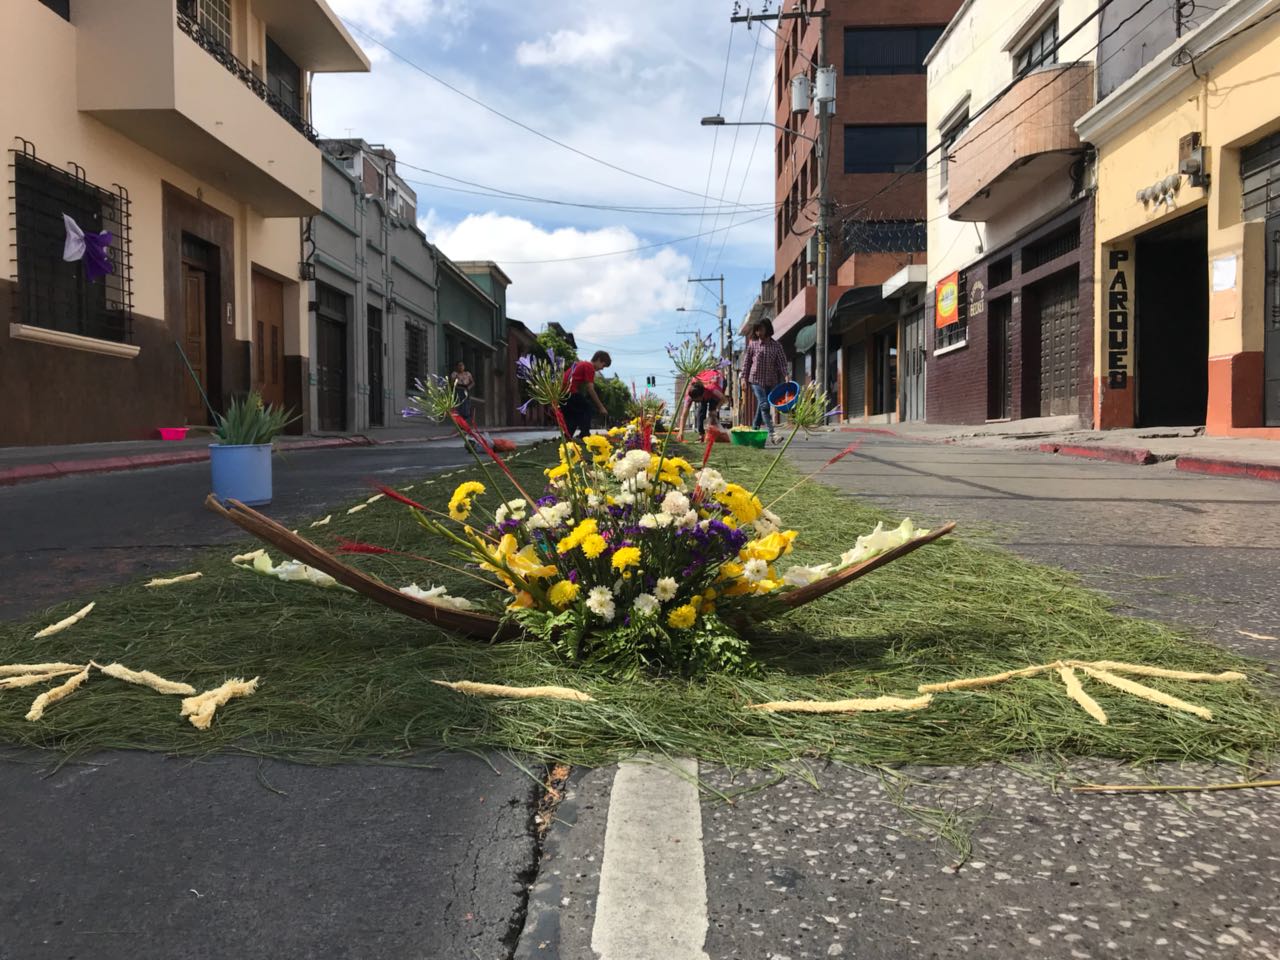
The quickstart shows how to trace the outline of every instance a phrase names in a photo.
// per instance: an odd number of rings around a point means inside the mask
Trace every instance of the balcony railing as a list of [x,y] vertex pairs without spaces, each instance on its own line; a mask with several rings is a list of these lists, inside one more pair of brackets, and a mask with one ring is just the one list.
[[318,133],[301,113],[270,90],[265,82],[257,76],[210,32],[202,28],[197,20],[179,11],[176,18],[179,28],[284,119],[296,130],[314,144],[319,140]]

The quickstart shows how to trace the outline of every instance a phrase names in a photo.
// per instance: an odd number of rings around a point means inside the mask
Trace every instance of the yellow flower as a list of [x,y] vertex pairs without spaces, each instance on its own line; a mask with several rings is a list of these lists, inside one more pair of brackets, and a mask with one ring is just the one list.
[[490,563],[481,564],[482,568],[497,575],[510,588],[513,584],[510,574],[513,573],[523,579],[543,579],[553,576],[557,573],[556,567],[542,562],[532,544],[518,549],[518,542],[512,534],[506,534],[500,540],[496,550],[489,552]]
[[603,537],[598,534],[593,533],[585,538],[582,542],[581,546],[583,554],[589,559],[594,559],[600,556],[606,548],[607,544]]
[[558,542],[556,548],[558,553],[565,554],[580,545],[584,539],[598,531],[597,521],[593,518],[587,518],[575,526],[572,531]]
[[569,465],[562,463],[556,467],[543,470],[549,480],[556,481],[568,475],[569,471]]
[[507,609],[526,609],[534,607],[534,598],[527,592],[521,591],[516,594],[514,599],[507,605]]
[[630,566],[638,566],[640,562],[641,552],[638,547],[622,547],[616,551],[612,559],[612,565],[614,569],[621,571]]
[[613,451],[609,442],[604,436],[596,435],[589,435],[583,438],[583,442],[592,454],[594,463],[603,464],[607,462]]
[[572,442],[567,444],[561,444],[559,448],[559,456],[561,464],[575,464],[581,462],[581,449],[577,443]]
[[449,502],[448,507],[449,516],[453,519],[460,522],[468,518],[471,509],[471,501],[473,496],[484,494],[485,488],[482,483],[475,481],[466,481],[456,488]]
[[695,623],[697,616],[697,612],[691,604],[686,604],[672,610],[668,616],[668,622],[671,627],[678,629],[686,629],[690,627]]
[[793,549],[792,545],[797,536],[797,531],[787,531],[780,533],[773,533],[763,538],[747,543],[739,555],[744,560],[758,559],[771,563],[777,560],[779,556],[791,553]]
[[742,564],[727,562],[722,565],[720,569],[719,579],[725,580],[728,579],[736,579],[741,577],[744,571],[744,567]]
[[563,609],[576,599],[580,591],[579,584],[567,580],[563,580],[556,583],[550,590],[548,596],[551,603],[559,609]]
[[753,522],[763,513],[764,507],[759,499],[737,484],[730,483],[714,498],[719,502],[729,508],[737,525],[743,525]]

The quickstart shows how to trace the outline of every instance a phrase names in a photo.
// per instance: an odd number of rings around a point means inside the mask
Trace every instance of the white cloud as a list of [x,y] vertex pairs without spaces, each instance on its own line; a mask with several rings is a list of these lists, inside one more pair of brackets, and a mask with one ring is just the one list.
[[516,51],[517,62],[525,66],[559,66],[603,62],[611,59],[625,39],[622,33],[610,27],[602,26],[593,26],[584,31],[569,29],[558,30],[536,41],[520,43]]
[[521,263],[517,261],[579,257],[642,246],[645,241],[624,227],[545,229],[525,219],[493,213],[473,214],[454,224],[444,223],[432,211],[419,223],[425,233],[447,255],[457,260],[486,259],[496,260],[513,281],[508,291],[508,312],[536,331],[551,320],[592,341],[608,344],[654,327],[682,302],[691,265],[687,257],[669,248],[592,259],[550,263]]
[[467,4],[461,0],[330,0],[330,5],[338,15],[377,36],[386,37],[403,27],[421,27],[434,20],[442,20],[448,23],[457,24],[466,16]]

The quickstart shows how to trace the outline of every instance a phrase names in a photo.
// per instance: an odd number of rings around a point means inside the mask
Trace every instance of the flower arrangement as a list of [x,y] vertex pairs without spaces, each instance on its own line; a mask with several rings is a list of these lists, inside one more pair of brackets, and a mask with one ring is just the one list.
[[[546,486],[535,493],[525,489],[497,454],[483,447],[502,477],[476,456],[487,481],[467,480],[457,486],[443,511],[408,502],[420,526],[452,544],[458,560],[506,593],[502,612],[518,621],[524,633],[544,639],[570,661],[602,664],[624,673],[643,670],[694,675],[710,671],[747,669],[752,661],[738,627],[779,613],[786,594],[921,535],[908,522],[893,532],[878,529],[832,562],[810,567],[785,563],[797,536],[757,495],[709,466],[710,444],[699,466],[654,444],[653,427],[665,408],[661,400],[647,393],[634,397],[630,424],[573,443],[562,437],[555,465],[545,469]],[[518,366],[530,400],[557,411],[563,396],[563,365],[555,358],[523,357]],[[440,420],[453,415],[443,388],[426,382],[411,401],[413,412]],[[708,342],[700,339],[669,351],[683,374],[716,362]],[[815,426],[826,416],[826,398],[807,387],[796,406],[797,429]],[[467,424],[453,418],[459,430],[480,440]]]

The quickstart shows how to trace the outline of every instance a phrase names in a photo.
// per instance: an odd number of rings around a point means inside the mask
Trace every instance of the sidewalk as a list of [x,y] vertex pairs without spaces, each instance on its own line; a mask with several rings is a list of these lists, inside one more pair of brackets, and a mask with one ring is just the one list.
[[1205,437],[1200,427],[1134,428],[1101,431],[1081,428],[1077,417],[1051,417],[978,425],[948,425],[911,422],[879,425],[842,425],[833,429],[841,432],[882,434],[916,440],[1004,449],[1025,450],[1129,464],[1146,465],[1172,461],[1176,470],[1280,481],[1280,441],[1242,438]]
[[[25,447],[0,447],[0,486],[87,473],[101,473],[198,462],[209,459],[210,436],[201,433],[179,441],[146,440]],[[410,427],[375,428],[363,434],[283,436],[276,440],[277,448],[283,453],[340,447],[361,447],[442,441],[457,437],[454,428],[430,423],[416,423]],[[514,426],[482,429],[483,433],[503,434],[536,431],[546,428]]]

